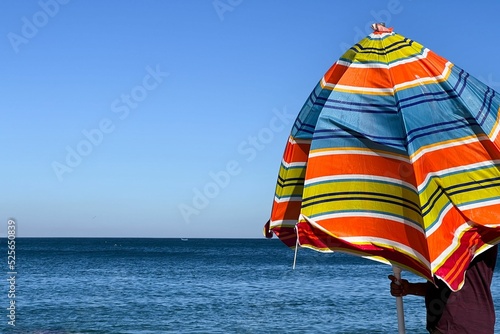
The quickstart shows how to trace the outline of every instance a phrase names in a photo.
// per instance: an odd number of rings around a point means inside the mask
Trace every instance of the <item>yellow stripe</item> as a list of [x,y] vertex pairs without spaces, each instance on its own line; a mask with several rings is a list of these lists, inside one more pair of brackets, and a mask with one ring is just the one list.
[[[370,180],[346,180],[315,184],[304,188],[304,200],[314,196],[325,195],[321,200],[326,200],[326,202],[308,206],[309,201],[303,201],[303,206],[302,213],[307,216],[311,216],[315,217],[335,212],[343,212],[352,210],[355,217],[358,211],[368,212],[381,212],[394,215],[400,217],[406,217],[415,222],[420,221],[420,213],[418,212],[419,202],[418,194],[400,185],[370,181]],[[354,192],[370,192],[375,194],[338,194],[343,191]],[[411,203],[399,201],[395,198],[402,198],[409,200]],[[384,194],[391,195],[395,197],[394,199],[383,196]],[[378,200],[388,200],[396,203],[382,202]],[[410,210],[407,206],[414,208],[416,210]],[[363,197],[360,199],[354,199],[354,197]],[[338,199],[341,197],[347,197],[344,199]]]
[[[373,52],[368,53],[360,49],[355,46],[351,49],[347,50],[341,58],[353,59],[355,57],[357,62],[370,62],[391,63],[401,59],[401,50],[408,49],[414,50],[414,52],[408,52],[414,55],[419,55],[424,48],[423,45],[409,39],[407,39],[406,43],[412,42],[411,46],[408,44],[401,48],[402,43],[392,47],[393,49],[390,48],[383,50],[388,53],[382,54],[377,54]],[[405,40],[403,36],[395,34],[386,38],[382,41],[378,40],[374,40],[366,38],[358,43],[364,48],[368,48],[373,47],[378,49],[382,43],[386,46]]]
[[[280,186],[280,182],[277,182],[275,190],[275,195],[279,197],[302,196],[303,190],[303,184],[294,185],[287,186],[288,182],[284,182],[284,186]],[[300,179],[304,180],[305,174],[305,167],[285,169],[282,165],[279,172],[279,177],[285,180],[288,180],[292,178],[297,178],[298,180],[291,182],[301,182]]]

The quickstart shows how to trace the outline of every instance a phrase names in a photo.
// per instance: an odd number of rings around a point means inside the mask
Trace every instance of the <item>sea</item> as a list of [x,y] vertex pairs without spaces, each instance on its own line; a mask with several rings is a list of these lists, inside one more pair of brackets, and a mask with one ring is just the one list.
[[[388,275],[392,273],[390,266],[342,253],[321,253],[299,248],[295,269],[292,268],[294,252],[276,239],[179,239],[143,238],[16,238],[14,247],[15,265],[8,268],[7,239],[1,240],[1,249],[5,252],[3,290],[0,294],[0,332],[29,334],[106,333],[140,334],[175,333],[398,333],[395,297],[390,296]],[[404,300],[406,331],[412,334],[425,333],[425,311],[423,297],[407,296]],[[493,291],[498,320],[500,308],[500,273],[496,272],[493,283]],[[412,281],[422,281],[419,277],[404,271],[402,276]]]

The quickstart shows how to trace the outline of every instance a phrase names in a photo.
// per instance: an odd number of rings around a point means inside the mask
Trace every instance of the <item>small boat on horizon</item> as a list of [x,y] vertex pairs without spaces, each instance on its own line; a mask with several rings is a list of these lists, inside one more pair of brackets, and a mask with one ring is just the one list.
[[181,238],[182,241],[188,241],[188,238]]

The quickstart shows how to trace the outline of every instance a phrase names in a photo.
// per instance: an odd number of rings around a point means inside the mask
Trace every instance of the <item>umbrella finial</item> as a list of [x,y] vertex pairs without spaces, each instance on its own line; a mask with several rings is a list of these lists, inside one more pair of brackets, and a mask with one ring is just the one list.
[[375,31],[374,32],[384,33],[385,32],[392,32],[393,30],[393,28],[386,28],[385,23],[381,22],[380,23],[376,23],[372,24],[371,28]]

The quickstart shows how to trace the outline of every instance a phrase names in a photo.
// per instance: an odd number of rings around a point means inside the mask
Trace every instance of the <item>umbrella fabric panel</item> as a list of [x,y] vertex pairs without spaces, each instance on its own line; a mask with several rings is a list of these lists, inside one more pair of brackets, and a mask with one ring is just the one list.
[[[377,96],[362,94],[349,94],[341,92],[333,91],[326,102],[318,119],[313,138],[312,150],[343,148],[348,147],[376,149],[386,151],[390,151],[407,156],[406,151],[406,142],[403,125],[400,118],[398,110],[395,105],[393,96]],[[384,117],[384,125],[377,120]]]
[[[464,113],[464,117],[469,120],[474,124],[478,124],[484,132],[488,135],[490,139],[495,140],[496,135],[499,131],[498,126],[498,111],[500,104],[500,97],[498,93],[475,78],[468,73],[455,65],[449,80],[451,86],[455,79],[457,82],[454,86],[454,91],[457,92],[460,111]],[[460,82],[462,85],[458,86]]]
[[[420,150],[436,147],[445,144],[451,144],[455,141],[469,139],[473,136],[481,138],[493,132],[498,121],[498,109],[500,102],[497,95],[492,95],[489,91],[481,92],[481,87],[473,85],[465,79],[469,75],[457,74],[458,79],[453,77],[456,75],[450,75],[449,80],[438,85],[426,85],[406,90],[404,96],[401,91],[397,93],[401,111],[405,122],[405,130],[408,136],[408,149],[411,156],[418,154]],[[452,73],[460,71],[454,67]],[[437,92],[446,92],[446,96]],[[411,93],[414,98],[407,96]],[[447,89],[450,85],[453,89]]]
[[[489,133],[494,133],[498,117],[499,100],[496,93],[458,67],[453,66],[446,81],[419,87],[422,93],[418,99],[400,98],[400,104],[408,136],[408,149],[418,185],[423,218],[427,236],[433,273],[445,280],[454,291],[462,286],[466,268],[475,254],[475,250],[490,246],[484,243],[492,243],[493,239],[486,234],[487,230],[474,227],[480,225],[498,226],[499,207],[496,203],[500,197],[500,178],[498,162],[499,154],[498,147],[491,141]],[[446,95],[438,93],[440,88]],[[409,89],[404,93],[408,94],[413,89]]]

